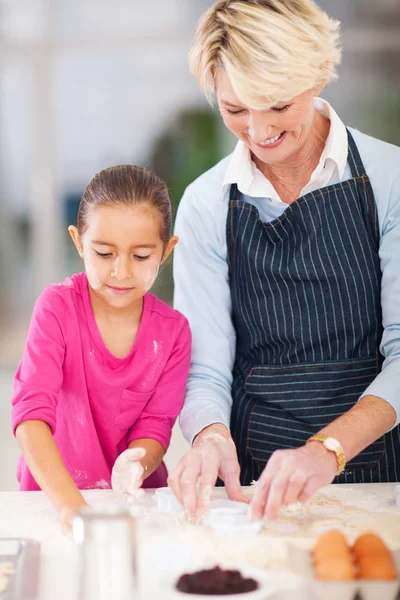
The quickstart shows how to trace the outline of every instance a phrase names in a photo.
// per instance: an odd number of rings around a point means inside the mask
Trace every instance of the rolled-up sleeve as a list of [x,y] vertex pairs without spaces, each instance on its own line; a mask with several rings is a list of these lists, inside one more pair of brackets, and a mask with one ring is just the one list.
[[400,174],[394,180],[390,192],[387,215],[382,225],[382,232],[379,251],[382,273],[381,294],[383,333],[380,350],[385,359],[380,373],[361,396],[372,395],[383,398],[396,410],[396,420],[393,427],[397,426],[400,422]]
[[[220,197],[210,199],[210,194],[216,194],[215,190],[204,190],[201,197],[193,192],[189,186],[179,206],[175,232],[180,240],[175,252],[174,263],[174,277],[175,287],[174,304],[189,320],[193,338],[192,360],[185,400],[180,419],[181,428],[184,436],[190,444],[198,433],[210,424],[221,423],[229,428],[232,402],[231,392],[232,372],[236,343],[236,337],[231,316],[231,299],[227,258],[225,226],[226,218],[226,208]],[[210,206],[217,206],[216,214],[210,213]],[[216,190],[220,195],[220,187]]]
[[187,319],[181,315],[180,325],[172,352],[167,361],[161,376],[151,397],[137,420],[128,432],[127,444],[136,439],[152,439],[158,441],[166,451],[169,445],[173,426],[182,407],[190,365],[191,353],[191,333]]
[[14,433],[21,422],[29,420],[38,420],[46,422],[51,428],[54,435],[56,427],[56,410],[58,394],[63,380],[63,366],[65,351],[65,341],[60,318],[60,311],[65,313],[66,308],[62,300],[47,287],[35,304],[22,359],[14,379],[14,391],[12,399],[12,410],[11,414],[12,428]]

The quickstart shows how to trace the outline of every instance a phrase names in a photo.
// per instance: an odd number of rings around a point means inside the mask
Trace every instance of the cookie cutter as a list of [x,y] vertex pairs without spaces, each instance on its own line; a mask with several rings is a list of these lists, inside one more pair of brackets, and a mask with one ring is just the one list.
[[249,521],[249,506],[245,503],[237,502],[225,499],[215,499],[211,504],[209,511],[203,520],[203,524],[211,527],[217,536],[231,536],[245,538],[252,537],[258,534],[263,526],[263,520]]
[[159,511],[164,512],[168,512],[176,514],[183,514],[184,509],[170,488],[165,487],[163,488],[157,488],[155,491],[155,498],[157,502],[157,507]]

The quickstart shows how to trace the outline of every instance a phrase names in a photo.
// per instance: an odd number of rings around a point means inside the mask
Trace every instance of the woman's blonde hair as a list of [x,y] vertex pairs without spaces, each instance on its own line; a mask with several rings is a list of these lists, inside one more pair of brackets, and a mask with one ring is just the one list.
[[341,53],[339,46],[339,22],[330,18],[311,0],[221,0],[208,9],[200,19],[189,57],[190,68],[211,104],[215,97],[215,75],[218,68],[224,68],[240,101],[255,110],[268,108],[280,102],[288,101],[323,82],[327,83],[337,78],[336,67],[340,63]]

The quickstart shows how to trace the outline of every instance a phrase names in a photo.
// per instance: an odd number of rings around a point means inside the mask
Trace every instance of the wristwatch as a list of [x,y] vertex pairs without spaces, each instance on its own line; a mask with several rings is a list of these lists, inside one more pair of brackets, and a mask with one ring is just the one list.
[[313,441],[317,441],[322,443],[327,450],[335,453],[337,462],[337,470],[336,475],[341,474],[344,469],[346,464],[346,460],[344,451],[340,443],[336,438],[332,437],[322,434],[316,434],[309,438],[306,442],[306,444]]

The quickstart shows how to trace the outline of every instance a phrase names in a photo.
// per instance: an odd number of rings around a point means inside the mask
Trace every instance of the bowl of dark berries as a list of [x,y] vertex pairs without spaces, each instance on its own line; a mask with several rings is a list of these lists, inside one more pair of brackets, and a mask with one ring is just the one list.
[[260,569],[243,567],[240,571],[224,569],[217,566],[212,568],[200,570],[194,572],[182,574],[175,583],[168,597],[181,600],[264,600],[277,590],[275,585],[267,586],[261,570]]

